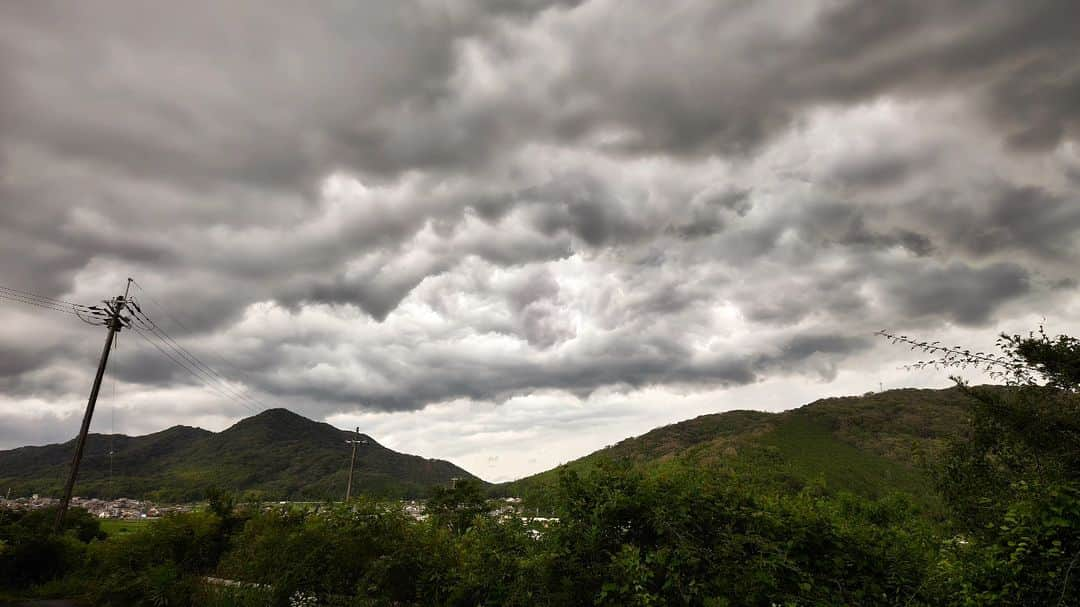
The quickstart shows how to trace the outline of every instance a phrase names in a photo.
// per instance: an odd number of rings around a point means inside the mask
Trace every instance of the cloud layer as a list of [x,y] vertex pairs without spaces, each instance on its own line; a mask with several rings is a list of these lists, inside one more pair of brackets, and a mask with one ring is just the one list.
[[[1042,317],[1060,332],[1079,327],[1075,269],[1080,261],[1080,76],[1076,2],[804,2],[682,0],[674,3],[410,0],[315,7],[247,2],[156,5],[118,1],[72,7],[42,1],[0,7],[0,284],[87,304],[113,295],[134,275],[145,310],[181,344],[267,404],[282,404],[319,418],[362,419],[391,426],[453,409],[495,406],[482,416],[513,415],[508,403],[540,403],[553,419],[588,404],[650,424],[668,421],[678,405],[742,386],[781,385],[796,405],[822,386],[869,384],[903,359],[869,337],[882,326],[983,343],[999,329],[1023,328]],[[75,321],[5,301],[0,309],[0,447],[63,438],[73,432],[101,335]],[[128,332],[111,366],[132,432],[193,419],[217,427],[248,413],[244,405],[202,389],[192,376]],[[563,431],[583,450],[596,446],[584,421]],[[514,475],[531,467],[519,460],[496,474]]]

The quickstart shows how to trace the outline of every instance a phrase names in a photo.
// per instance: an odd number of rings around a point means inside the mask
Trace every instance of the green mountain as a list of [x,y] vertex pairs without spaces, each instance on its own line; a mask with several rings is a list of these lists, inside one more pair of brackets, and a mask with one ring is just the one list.
[[[75,494],[85,496],[115,496],[142,497],[165,501],[201,500],[208,488],[245,492],[267,499],[342,499],[346,485],[351,447],[344,442],[356,434],[300,416],[284,409],[271,409],[239,422],[218,434],[184,425],[143,436],[89,434]],[[360,435],[367,443],[358,446],[353,488],[357,492],[393,497],[425,496],[432,486],[448,483],[452,478],[476,478],[449,462],[400,453],[382,446],[369,436]],[[74,440],[65,443],[0,451],[0,493],[10,488],[16,496],[29,494],[60,495],[74,447]],[[110,446],[113,451],[110,475]]]
[[[917,466],[919,457],[931,457],[947,438],[966,429],[965,396],[955,388],[940,390],[903,389],[854,397],[828,398],[780,414],[745,410],[706,415],[667,426],[625,440],[563,466],[580,470],[599,465],[603,460],[621,460],[656,469],[669,465],[684,465],[721,471],[742,482],[782,489],[798,489],[815,483],[827,491],[847,490],[875,497],[896,490],[923,497],[927,480]],[[201,498],[208,487],[255,492],[268,499],[340,499],[346,484],[351,433],[278,408],[243,420],[218,434],[182,425],[140,437],[90,434],[76,493],[87,496],[129,496],[178,501]],[[360,492],[391,497],[424,496],[432,486],[472,475],[451,463],[394,452],[362,434],[369,444],[359,446],[354,485]],[[63,444],[0,451],[0,491],[59,495],[73,448],[73,440]],[[540,503],[560,471],[556,469],[491,488],[498,495],[521,495]],[[109,445],[114,451],[110,481]]]
[[942,390],[902,389],[851,397],[823,399],[792,410],[779,413],[740,410],[702,416],[652,430],[643,435],[627,439],[555,469],[498,486],[492,490],[499,494],[524,495],[529,502],[540,503],[562,468],[582,470],[597,466],[605,460],[626,461],[661,471],[665,465],[687,465],[721,471],[739,482],[785,490],[797,490],[814,483],[826,491],[849,491],[875,497],[899,490],[923,500],[927,480],[917,464],[921,457],[931,458],[949,437],[960,435],[967,428],[966,397],[956,387]]

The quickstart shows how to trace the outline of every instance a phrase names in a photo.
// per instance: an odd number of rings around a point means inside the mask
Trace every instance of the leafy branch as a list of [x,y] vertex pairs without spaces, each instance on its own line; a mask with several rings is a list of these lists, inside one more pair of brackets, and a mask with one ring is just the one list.
[[997,354],[973,350],[959,346],[948,346],[939,341],[926,341],[882,330],[874,334],[888,339],[891,343],[909,346],[911,350],[930,355],[930,358],[905,365],[907,370],[940,369],[976,369],[986,372],[991,378],[1016,385],[1029,385],[1035,383],[1036,378],[1031,369],[1031,365],[1022,357],[1015,347],[1018,336],[1001,335],[997,341],[998,345],[1006,354]]

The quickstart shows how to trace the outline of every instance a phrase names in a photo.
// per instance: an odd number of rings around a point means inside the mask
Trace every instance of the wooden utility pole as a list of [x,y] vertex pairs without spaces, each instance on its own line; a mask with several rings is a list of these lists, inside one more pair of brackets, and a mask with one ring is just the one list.
[[347,503],[351,497],[351,493],[357,448],[357,445],[362,444],[367,444],[367,441],[360,438],[359,427],[356,427],[355,431],[356,435],[356,439],[346,441],[347,444],[352,444],[352,451],[349,470],[345,500]]
[[127,305],[128,295],[132,281],[129,277],[124,295],[116,298],[109,306],[110,316],[106,323],[108,329],[107,338],[102,352],[77,441],[69,475],[55,521],[54,527],[57,532],[61,529],[65,515],[68,510],[84,449],[94,410],[110,352],[117,333],[122,329],[122,322],[121,313]]

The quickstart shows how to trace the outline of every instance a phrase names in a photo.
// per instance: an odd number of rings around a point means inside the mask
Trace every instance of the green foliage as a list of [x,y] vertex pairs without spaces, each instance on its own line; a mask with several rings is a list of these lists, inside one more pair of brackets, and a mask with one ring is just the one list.
[[299,591],[311,592],[320,597],[336,595],[373,594],[392,597],[396,600],[409,600],[415,596],[416,584],[424,568],[418,567],[424,552],[418,547],[427,543],[426,531],[417,527],[399,511],[364,500],[358,500],[347,507],[341,506],[319,511],[298,511],[275,509],[249,521],[236,538],[233,549],[222,562],[221,573],[225,576],[272,587],[274,604],[285,604],[290,596]]
[[147,525],[153,524],[155,521],[151,519],[140,519],[136,520],[128,519],[105,519],[100,522],[101,530],[108,536],[126,535],[135,532],[139,529]]
[[215,569],[228,543],[224,520],[213,512],[197,512],[170,516],[130,534],[90,544],[87,553],[86,571],[91,572],[87,591],[94,604],[111,606],[166,605],[190,605],[196,589],[196,578]]
[[[799,489],[816,483],[825,490],[833,492],[851,492],[874,498],[898,491],[904,492],[919,499],[925,497],[925,478],[919,470],[840,440],[830,428],[811,415],[790,415],[786,420],[759,438],[756,445],[744,449],[740,458],[750,465],[741,467],[747,473],[768,480],[770,471],[779,478],[783,474],[796,481],[788,485]],[[772,450],[770,454],[763,455],[761,447]],[[768,455],[775,456],[770,460],[765,460]]]
[[[317,512],[271,511],[249,520],[219,568],[219,575],[272,588],[272,604],[283,605],[299,592],[309,593],[326,604],[351,598],[359,604],[488,605],[766,605],[796,600],[800,604],[905,604],[918,598],[933,557],[933,531],[910,501],[900,498],[872,501],[849,495],[833,498],[810,495],[765,498],[739,489],[720,477],[684,468],[651,475],[631,466],[606,466],[591,474],[564,473],[558,491],[560,521],[548,527],[532,527],[523,520],[473,515],[467,528],[452,527],[437,516],[417,523],[394,509],[367,502]],[[474,502],[475,491],[463,488],[454,500],[449,490],[440,496],[446,506]],[[447,508],[451,520],[461,512]]]
[[1080,556],[1080,492],[1074,487],[1054,487],[1034,492],[1022,487],[1017,490],[1023,496],[1011,503],[998,523],[990,524],[980,540],[959,540],[949,544],[938,565],[943,583],[950,604],[970,606],[1012,605],[1052,605],[1071,606],[1080,605]]
[[558,551],[552,578],[561,589],[556,604],[661,605],[903,604],[912,599],[923,584],[933,550],[931,529],[914,514],[913,506],[903,499],[873,502],[849,495],[834,500],[806,494],[768,498],[737,490],[729,484],[692,470],[661,476],[647,475],[636,469],[605,468],[585,476],[569,471],[561,478],[562,522],[553,532]]
[[[818,486],[831,493],[852,492],[874,498],[901,490],[929,507],[936,507],[936,498],[924,490],[930,480],[918,462],[936,457],[951,437],[967,433],[969,415],[964,406],[970,398],[958,387],[945,390],[897,390],[860,396],[823,399],[794,410],[776,414],[750,411],[735,411],[704,416],[660,428],[589,455],[565,466],[584,474],[608,460],[626,460],[645,467],[660,468],[670,463],[714,470],[763,492],[797,492],[808,486]],[[503,485],[494,493],[522,495],[530,506],[551,512],[558,473],[556,469]]]
[[23,588],[53,580],[81,565],[87,541],[104,537],[96,519],[83,509],[72,509],[67,513],[62,532],[58,534],[53,532],[56,509],[45,509],[37,511],[23,512],[0,510],[0,588]]
[[1050,337],[1042,329],[1027,335],[1002,335],[998,342],[1003,354],[993,355],[923,343],[905,338],[898,340],[941,357],[935,364],[962,367],[977,365],[1008,380],[1008,389],[969,388],[961,383],[960,390],[970,397],[971,431],[958,439],[930,466],[939,491],[949,507],[953,523],[962,533],[944,554],[939,567],[952,603],[966,605],[1077,605],[1080,594],[1076,568],[1080,558],[1080,341],[1068,336]]
[[1080,339],[1064,335],[1051,339],[1041,327],[1037,334],[1033,333],[1026,338],[1016,335],[1003,337],[1005,348],[1030,365],[1033,370],[1045,378],[1049,386],[1057,389],[1075,393],[1080,385]]
[[[272,409],[241,421],[219,434],[182,426],[140,437],[89,435],[76,491],[78,495],[97,497],[122,496],[144,498],[160,502],[186,502],[200,500],[211,487],[225,487],[251,501],[286,499],[322,500],[341,499],[346,485],[349,451],[343,441],[354,438],[353,434],[281,409]],[[388,498],[425,496],[431,487],[445,483],[455,477],[470,477],[469,473],[448,462],[399,453],[370,440],[358,450],[354,490],[359,493]],[[0,451],[0,486],[14,489],[17,495],[58,494],[74,445],[70,443]],[[110,459],[111,445],[117,453]]]
[[[1008,353],[980,360],[1005,361],[1014,377],[1042,377],[1041,383],[934,391],[907,391],[822,401],[792,412],[699,418],[611,448],[621,457],[591,456],[529,485],[558,519],[545,522],[495,514],[481,484],[468,479],[432,491],[425,520],[414,520],[397,505],[363,498],[338,507],[238,509],[230,494],[211,492],[205,512],[174,516],[103,541],[98,521],[76,513],[62,535],[49,533],[50,513],[0,516],[0,581],[8,589],[29,588],[39,594],[78,592],[97,605],[290,606],[300,604],[370,606],[688,606],[903,605],[907,606],[1080,605],[1080,452],[1074,340],[1042,335],[1002,339]],[[919,494],[936,484],[943,501]]]
[[453,589],[446,601],[448,605],[466,606],[479,605],[500,605],[508,607],[524,607],[552,604],[548,584],[556,553],[548,536],[515,517],[501,522],[489,517],[480,517],[458,543],[459,560]]
[[470,528],[477,517],[486,514],[491,511],[492,507],[486,498],[484,490],[478,482],[472,479],[458,479],[449,487],[435,487],[426,505],[426,512],[439,524],[445,525],[452,531],[459,534],[463,533]]

